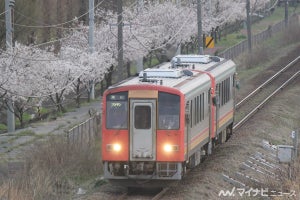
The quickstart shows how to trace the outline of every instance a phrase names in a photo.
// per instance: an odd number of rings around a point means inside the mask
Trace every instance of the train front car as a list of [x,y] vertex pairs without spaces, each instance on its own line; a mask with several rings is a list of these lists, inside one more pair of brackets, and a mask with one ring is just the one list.
[[114,183],[130,187],[158,187],[165,186],[174,181],[181,180],[186,171],[186,167],[192,168],[198,165],[201,161],[202,156],[210,154],[215,145],[225,142],[231,134],[234,116],[234,106],[235,64],[230,60],[202,55],[180,55],[173,58],[171,62],[162,64],[154,68],[144,70],[136,77],[128,79],[109,88],[103,95],[102,130],[102,158],[104,166],[104,177]]
[[[106,91],[103,97],[102,146],[102,158],[104,166],[104,177],[114,183],[134,187],[138,186],[147,187],[163,185],[170,180],[180,180],[182,177],[182,164],[184,161],[184,114],[183,108],[184,102],[184,96],[178,90],[168,87],[155,84],[148,84],[142,81],[142,84],[136,85],[117,86]],[[144,183],[143,180],[151,180]]]

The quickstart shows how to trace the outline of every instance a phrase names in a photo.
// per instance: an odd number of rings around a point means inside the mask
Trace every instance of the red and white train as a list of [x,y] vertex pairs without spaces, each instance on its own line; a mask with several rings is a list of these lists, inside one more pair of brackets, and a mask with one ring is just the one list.
[[103,96],[102,129],[102,156],[104,171],[104,177],[112,182],[130,187],[141,186],[163,186],[171,181],[182,179],[187,168],[193,168],[200,163],[202,156],[210,154],[214,145],[225,142],[231,136],[234,118],[234,95],[236,67],[233,61],[206,55],[178,55],[170,62],[162,64],[154,68],[150,68],[140,72],[138,76],[114,85],[106,90]]

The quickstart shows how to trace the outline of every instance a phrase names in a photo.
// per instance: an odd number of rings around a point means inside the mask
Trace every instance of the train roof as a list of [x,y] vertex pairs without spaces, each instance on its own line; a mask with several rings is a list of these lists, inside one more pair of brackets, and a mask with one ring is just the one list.
[[232,60],[228,60],[214,56],[204,55],[179,55],[174,57],[170,62],[163,63],[155,67],[146,69],[140,72],[138,76],[133,78],[124,80],[124,81],[111,87],[119,87],[133,85],[143,85],[147,84],[158,85],[162,85],[168,87],[176,88],[185,94],[197,87],[204,85],[210,86],[210,79],[206,74],[200,71],[205,71],[209,73],[216,78],[216,81],[224,79],[235,72],[235,65]]

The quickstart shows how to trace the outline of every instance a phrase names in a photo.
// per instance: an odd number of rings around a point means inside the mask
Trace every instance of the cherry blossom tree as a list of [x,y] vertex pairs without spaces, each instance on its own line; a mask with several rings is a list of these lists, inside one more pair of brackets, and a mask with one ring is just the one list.
[[[33,55],[41,53],[41,50],[37,49],[33,49],[17,43],[12,51],[3,52],[2,56],[0,60],[2,68],[2,71],[5,76],[1,76],[1,92],[6,95],[2,97],[5,103],[10,99],[12,99],[15,105],[13,110],[15,115],[19,120],[22,128],[24,124],[23,121],[23,116],[25,112],[33,106],[34,106],[36,99],[31,97],[34,95],[38,95],[40,93],[40,89],[36,81],[38,81],[36,77],[39,77],[41,69],[37,70],[36,66],[33,61]],[[5,107],[9,108],[8,106]]]
[[58,111],[63,111],[63,103],[65,96],[71,92],[70,85],[76,78],[80,76],[77,69],[80,65],[75,65],[70,61],[61,59],[54,55],[53,52],[42,50],[38,48],[26,46],[16,43],[12,53],[7,53],[7,58],[1,59],[1,62],[10,61],[10,63],[5,65],[6,76],[6,80],[2,80],[1,90],[6,92],[5,99],[11,98],[14,101],[16,110],[15,111],[15,116],[18,117],[21,123],[23,122],[22,117],[24,112],[36,105],[34,104],[40,104],[40,100],[48,97],[52,100]]
[[[95,28],[95,46],[94,53],[89,53],[88,40],[88,27],[77,22],[73,28],[64,33],[64,38],[59,39],[60,47],[60,51],[54,54],[54,48],[50,45],[47,49],[42,49],[37,46],[25,46],[17,42],[12,52],[8,51],[2,51],[0,55],[0,96],[5,102],[5,99],[12,98],[15,103],[16,110],[15,113],[21,122],[22,116],[31,106],[41,106],[42,102],[50,99],[56,107],[58,111],[63,111],[66,98],[74,95],[79,106],[79,98],[83,91],[89,91],[89,85],[90,81],[97,83],[102,81],[117,63],[117,29],[115,25],[117,18],[116,13],[100,10],[96,10],[96,18],[101,19],[97,24]],[[132,6],[124,9],[123,16],[124,30],[124,57],[126,61],[133,60],[146,56],[154,52],[162,52],[167,50],[182,43],[189,43],[197,34],[197,13],[195,4],[183,4],[180,6],[171,2],[167,1],[160,3],[156,1],[152,2],[149,1],[141,11]],[[208,5],[208,1],[203,1],[203,15],[202,20],[204,33],[208,34],[212,27],[221,26],[227,23],[233,23],[240,20],[244,20],[246,15],[244,0],[232,0],[228,1],[212,0],[214,6]],[[252,12],[263,9],[270,0],[251,0]]]
[[88,27],[78,23],[77,28],[79,28],[74,30],[68,35],[68,39],[63,41],[62,45],[61,54],[62,58],[67,58],[71,56],[73,61],[75,61],[73,65],[80,65],[79,69],[80,77],[78,77],[77,81],[73,83],[73,91],[76,95],[76,102],[79,107],[79,99],[82,93],[83,88],[90,93],[90,88],[89,86],[91,81],[95,83],[99,83],[103,78],[108,69],[115,61],[112,57],[112,52],[108,50],[114,48],[110,48],[111,43],[109,42],[110,40],[108,37],[107,30],[102,29],[101,24],[96,27],[95,35],[96,41],[94,53],[89,53],[88,38],[87,39],[88,31]]

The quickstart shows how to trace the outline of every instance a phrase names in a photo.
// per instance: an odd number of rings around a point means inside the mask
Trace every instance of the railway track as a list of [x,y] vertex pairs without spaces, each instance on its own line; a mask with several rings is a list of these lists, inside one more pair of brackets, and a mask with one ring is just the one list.
[[236,104],[235,108],[236,108],[235,122],[233,129],[236,130],[240,127],[259,110],[272,98],[285,87],[289,84],[296,78],[298,77],[300,73],[299,68],[300,70],[300,56],[299,56],[287,65],[280,70],[274,75],[268,79],[262,84],[258,87],[252,92],[247,95],[246,97]]
[[[236,116],[237,114],[236,121],[237,121],[234,125],[233,129],[236,130],[240,127],[249,119],[260,109],[272,98],[285,87],[293,81],[297,77],[300,75],[300,56],[294,60],[284,67],[258,87],[239,102],[236,105]],[[151,195],[147,194],[147,196],[140,194],[135,194],[125,193],[120,196],[117,200],[138,199],[146,199],[157,200],[161,199],[164,195],[170,188],[165,188],[157,193]]]
[[147,192],[139,191],[134,191],[133,193],[129,192],[128,192],[121,194],[119,198],[116,199],[121,200],[127,200],[142,199],[157,200],[162,199],[162,198],[164,195],[169,189],[169,187],[164,188],[159,190],[145,191]]
[[[240,127],[249,119],[259,110],[272,98],[285,87],[288,85],[296,78],[300,75],[300,56],[294,60],[280,70],[274,75],[268,79],[262,84],[256,88],[253,92],[249,93],[246,97],[236,104],[236,113],[238,116],[236,119],[237,122],[234,125],[233,129],[236,130]],[[141,191],[135,192],[136,191],[131,192],[127,192],[120,195],[117,199],[120,200],[127,200],[142,199],[157,200],[162,199],[164,195],[170,188],[164,188],[162,190],[150,193],[145,194],[140,192]]]

